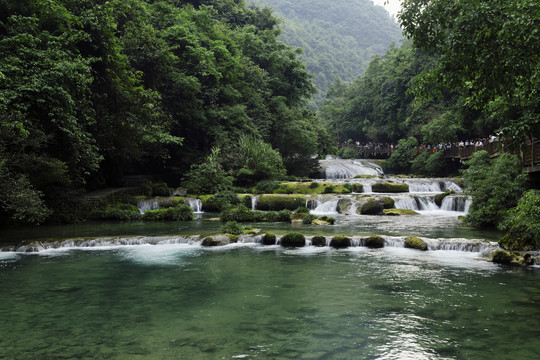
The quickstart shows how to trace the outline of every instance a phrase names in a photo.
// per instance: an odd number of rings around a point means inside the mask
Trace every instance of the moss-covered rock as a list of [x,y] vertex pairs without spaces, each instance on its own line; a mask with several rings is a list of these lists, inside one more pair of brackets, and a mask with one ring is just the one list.
[[209,236],[204,238],[201,243],[202,246],[209,247],[224,246],[232,243],[233,242],[229,236],[225,235],[215,235],[213,236]]
[[384,209],[391,209],[395,208],[395,200],[389,197],[382,197],[381,200],[383,204]]
[[339,235],[341,236],[335,236],[331,239],[330,243],[330,247],[336,248],[337,249],[350,247],[351,245],[351,239],[345,236]]
[[492,262],[499,264],[508,265],[512,263],[513,258],[511,254],[505,251],[499,250],[498,250],[493,253],[492,258]]
[[410,236],[405,239],[405,248],[415,249],[418,250],[425,251],[429,250],[427,245],[424,241],[417,237],[411,236]]
[[371,198],[363,198],[359,200],[359,204],[357,208],[357,213],[364,215],[380,215],[383,213],[384,207],[383,202],[379,199],[374,198],[370,197]]
[[409,209],[384,209],[383,211],[383,215],[390,216],[394,216],[409,215],[407,216],[416,215],[420,215],[419,213],[413,210]]
[[305,206],[306,202],[306,197],[303,195],[290,195],[270,194],[266,194],[260,196],[257,203],[257,208],[260,210],[265,211],[294,210],[301,206]]
[[372,184],[372,191],[378,193],[400,193],[409,192],[409,188],[408,184],[404,183],[381,182],[380,182]]
[[352,192],[358,193],[362,193],[363,191],[363,185],[358,183],[353,183],[352,186]]
[[266,233],[262,238],[262,244],[265,245],[275,245],[276,243],[276,235],[273,233]]
[[326,246],[326,237],[322,236],[314,236],[311,241],[312,245],[318,247],[322,247]]
[[337,210],[337,212],[341,214],[350,215],[350,211],[352,204],[353,203],[351,198],[349,197],[345,197],[339,199],[336,210]]
[[362,240],[363,242],[366,247],[371,248],[383,248],[385,244],[385,239],[379,236],[371,236],[363,239]]
[[293,232],[285,235],[281,238],[280,242],[281,246],[286,247],[304,247],[305,245],[305,238],[303,234],[295,232]]
[[357,175],[353,177],[356,179],[370,179],[375,178],[378,176],[374,175]]

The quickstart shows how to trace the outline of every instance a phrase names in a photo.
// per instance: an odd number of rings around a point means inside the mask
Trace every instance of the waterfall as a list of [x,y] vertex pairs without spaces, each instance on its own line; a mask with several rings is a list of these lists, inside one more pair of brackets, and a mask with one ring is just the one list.
[[[441,181],[434,179],[409,179],[404,181],[409,185],[409,191],[417,193],[436,192],[442,192],[441,185]],[[444,186],[444,181],[443,184]]]
[[416,198],[412,197],[401,197],[394,199],[394,204],[397,209],[415,210],[419,210],[418,202],[417,202]]
[[328,215],[337,214],[337,206],[340,198],[336,198],[336,199],[324,202],[318,206],[313,210],[310,211],[311,214],[318,215]]
[[463,196],[451,196],[451,195],[444,198],[441,204],[441,210],[449,211],[466,212],[467,204],[467,202],[469,199]]
[[252,211],[256,210],[257,206],[257,201],[258,203],[259,196],[252,196],[251,201],[251,209]]
[[371,175],[376,176],[383,175],[383,171],[378,165],[365,163],[359,160],[331,159],[327,160],[320,160],[321,169],[323,169],[326,179],[349,179],[353,178],[357,175]]
[[137,206],[141,214],[144,214],[146,211],[159,209],[159,203],[157,199],[144,199],[146,200],[142,200],[138,201]]
[[188,198],[185,200],[187,200],[189,205],[193,210],[194,213],[197,214],[203,213],[203,212],[202,208],[203,204],[201,199]]
[[444,191],[452,191],[452,190],[459,193],[460,191],[461,193],[462,189],[457,183],[453,181],[445,180],[444,183]]
[[465,203],[464,210],[464,211],[467,215],[469,212],[470,207],[472,204],[472,199],[468,198]]
[[435,202],[434,197],[424,196],[417,196],[416,198],[419,204],[419,210],[424,211],[429,211],[440,210],[438,206],[437,206]]

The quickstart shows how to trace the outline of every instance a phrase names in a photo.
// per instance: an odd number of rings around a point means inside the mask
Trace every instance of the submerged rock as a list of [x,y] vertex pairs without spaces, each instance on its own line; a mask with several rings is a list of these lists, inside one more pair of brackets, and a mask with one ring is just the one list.
[[428,246],[427,245],[424,241],[417,237],[411,236],[410,236],[405,239],[405,248],[415,249],[423,251],[427,251],[428,250]]

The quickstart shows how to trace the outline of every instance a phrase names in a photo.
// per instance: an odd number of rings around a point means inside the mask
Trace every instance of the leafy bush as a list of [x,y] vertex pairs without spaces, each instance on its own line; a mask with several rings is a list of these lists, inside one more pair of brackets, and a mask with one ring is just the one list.
[[336,218],[325,216],[323,216],[318,219],[326,222],[328,222],[330,225],[334,225],[336,220],[334,219]]
[[183,182],[189,193],[194,194],[213,194],[222,191],[229,191],[232,187],[233,177],[229,175],[229,173],[225,171],[219,162],[220,148],[218,147],[213,147],[211,153],[203,163],[192,165],[189,171],[183,178]]
[[357,159],[361,156],[359,152],[356,148],[352,147],[346,147],[340,153],[340,157],[344,159]]
[[244,231],[244,227],[237,222],[235,221],[230,221],[226,223],[224,230],[226,233],[234,235],[240,235]]
[[501,247],[512,250],[527,250],[540,249],[540,192],[537,190],[528,190],[519,201],[517,207],[511,209],[503,222],[499,226],[500,229],[508,232],[499,243]]
[[309,185],[310,189],[316,189],[319,185],[319,183],[317,182],[311,182],[310,187]]
[[397,172],[407,173],[410,169],[414,158],[416,154],[416,147],[418,143],[415,137],[410,137],[407,139],[400,139],[396,147],[392,153],[390,157],[384,164],[385,166],[385,170]]
[[425,165],[425,173],[429,176],[437,177],[438,176],[445,176],[447,167],[446,164],[446,160],[444,156],[444,151],[437,151],[427,158]]
[[243,222],[290,222],[291,212],[290,210],[283,210],[278,212],[272,211],[265,212],[263,211],[253,211],[248,209],[245,205],[241,204],[236,206],[230,207],[223,210],[220,216],[221,221],[226,222],[232,221]]
[[303,217],[302,222],[304,224],[312,224],[313,220],[316,220],[318,216],[310,214],[307,214]]
[[294,210],[294,213],[298,213],[307,214],[309,213],[309,209],[308,208],[304,206],[301,206]]
[[141,220],[150,222],[155,221],[191,221],[193,218],[193,210],[189,205],[185,204],[181,204],[177,206],[169,208],[153,210],[149,210],[144,213]]
[[286,247],[301,247],[305,246],[305,238],[303,234],[295,232],[294,232],[284,235],[281,239],[281,243],[280,241],[281,246]]
[[280,186],[280,182],[279,181],[271,180],[263,180],[265,181],[260,181],[255,187],[255,192],[258,194],[271,194]]
[[333,185],[329,185],[325,187],[323,192],[326,194],[334,193],[335,189]]
[[507,153],[503,153],[491,163],[487,151],[480,151],[473,154],[472,158],[465,163],[469,167],[463,171],[463,177],[467,187],[465,192],[472,196],[472,204],[469,212],[465,219],[468,224],[475,226],[495,226],[503,222],[509,210],[517,205],[519,199],[525,188],[526,176],[521,171],[521,157]]
[[430,157],[428,152],[424,152],[414,157],[414,158],[411,164],[411,171],[413,174],[422,175],[426,175],[426,163],[429,157]]
[[306,197],[301,195],[270,195],[260,195],[257,206],[261,210],[281,210],[285,209],[292,210],[296,209],[301,206],[305,206],[306,201]]

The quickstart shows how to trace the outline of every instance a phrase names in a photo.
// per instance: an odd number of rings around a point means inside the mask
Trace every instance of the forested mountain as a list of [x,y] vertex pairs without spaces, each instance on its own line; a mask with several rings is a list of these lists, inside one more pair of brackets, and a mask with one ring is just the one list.
[[373,54],[383,54],[392,42],[398,42],[401,38],[401,31],[398,24],[391,19],[385,9],[375,5],[369,0],[299,0],[295,1],[279,0],[249,0],[254,3],[263,4],[275,9],[277,14],[283,18],[283,33],[280,38],[290,46],[302,48],[304,52],[302,58],[305,62],[310,73],[314,75],[314,84],[320,92],[314,96],[316,104],[320,105],[324,99],[325,93],[337,78],[347,81],[351,81],[365,71]]
[[305,103],[314,90],[310,77],[295,50],[279,42],[277,22],[268,10],[246,7],[244,1],[232,0],[179,1],[175,0],[35,0],[5,1],[0,2],[0,148],[0,220],[7,222],[40,222],[52,216],[60,219],[75,215],[70,205],[78,193],[101,186],[122,185],[122,176],[128,174],[156,174],[175,186],[198,171],[204,173],[207,181],[223,178],[225,184],[243,185],[283,176],[285,168],[290,174],[307,175],[312,169],[311,156],[318,152],[325,134],[313,112],[305,110]]

